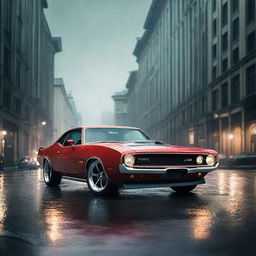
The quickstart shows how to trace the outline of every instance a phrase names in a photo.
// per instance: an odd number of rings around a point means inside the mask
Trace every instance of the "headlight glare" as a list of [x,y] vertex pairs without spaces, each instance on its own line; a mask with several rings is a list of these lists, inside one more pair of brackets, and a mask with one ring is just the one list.
[[206,158],[206,163],[211,166],[213,166],[215,163],[215,157],[212,155],[208,155]]
[[127,154],[127,155],[124,156],[124,164],[129,167],[132,167],[134,165],[135,161],[135,157],[132,155]]
[[203,162],[203,156],[199,155],[200,156],[197,156],[196,160],[197,164],[202,164]]

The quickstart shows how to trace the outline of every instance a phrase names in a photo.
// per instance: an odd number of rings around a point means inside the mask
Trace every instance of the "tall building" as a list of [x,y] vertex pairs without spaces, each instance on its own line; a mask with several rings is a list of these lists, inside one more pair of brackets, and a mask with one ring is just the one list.
[[77,111],[73,96],[69,93],[68,95],[65,88],[64,82],[62,78],[55,78],[54,83],[54,95],[53,122],[54,132],[53,139],[55,140],[60,137],[62,133],[63,133],[67,130],[78,126],[81,125],[80,115]]
[[52,37],[44,12],[44,8],[47,8],[47,0],[2,0],[0,3],[0,139],[1,143],[0,148],[0,154],[4,155],[6,165],[14,164],[16,160],[26,155],[30,156],[34,156],[39,146],[45,146],[52,138],[53,125],[52,121],[53,113],[53,90],[54,68],[54,59],[55,53],[61,51],[61,39]]
[[230,155],[245,152],[256,152],[256,32],[255,17],[256,9],[255,0],[153,0],[144,25],[145,33],[138,40],[133,53],[137,57],[138,71],[131,72],[126,86],[128,90],[128,114],[129,124],[143,128],[146,132],[154,138],[158,138],[173,144],[194,145],[214,148],[224,154]]
[[115,107],[114,116],[114,124],[117,125],[124,125],[124,126],[128,124],[128,120],[127,105],[127,90],[123,90],[123,91],[115,93],[112,97],[112,98],[114,101],[114,109]]

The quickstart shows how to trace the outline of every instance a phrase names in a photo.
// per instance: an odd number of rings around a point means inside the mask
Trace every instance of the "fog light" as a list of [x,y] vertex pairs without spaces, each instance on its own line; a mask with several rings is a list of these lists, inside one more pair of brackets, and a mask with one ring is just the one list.
[[213,166],[215,163],[215,159],[213,155],[208,155],[206,158],[206,163],[211,166]]
[[135,161],[135,157],[132,155],[128,155],[130,154],[124,156],[124,164],[129,167],[132,167],[134,165]]
[[200,156],[197,156],[196,160],[197,164],[202,164],[203,162],[203,156],[199,155]]

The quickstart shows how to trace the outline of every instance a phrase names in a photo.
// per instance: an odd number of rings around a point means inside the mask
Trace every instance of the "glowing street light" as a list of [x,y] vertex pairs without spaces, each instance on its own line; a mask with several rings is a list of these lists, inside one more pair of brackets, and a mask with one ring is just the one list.
[[233,134],[229,134],[228,137],[231,141],[234,137],[234,135]]
[[48,123],[46,121],[42,121],[41,124],[43,126],[44,126]]
[[4,131],[2,131],[2,135],[5,136],[7,135],[7,133],[4,129]]

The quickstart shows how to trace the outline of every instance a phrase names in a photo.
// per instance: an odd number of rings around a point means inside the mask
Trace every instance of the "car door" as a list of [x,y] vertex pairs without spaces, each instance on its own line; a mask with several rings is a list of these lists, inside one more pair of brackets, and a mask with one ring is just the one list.
[[[78,176],[76,175],[80,172],[81,166],[81,153],[82,147],[83,145],[81,144],[82,140],[82,129],[76,129],[67,133],[64,137],[58,144],[56,148],[56,156],[55,165],[57,170],[66,174],[67,174],[74,176]],[[68,143],[68,140],[73,140],[74,142],[72,145]]]

